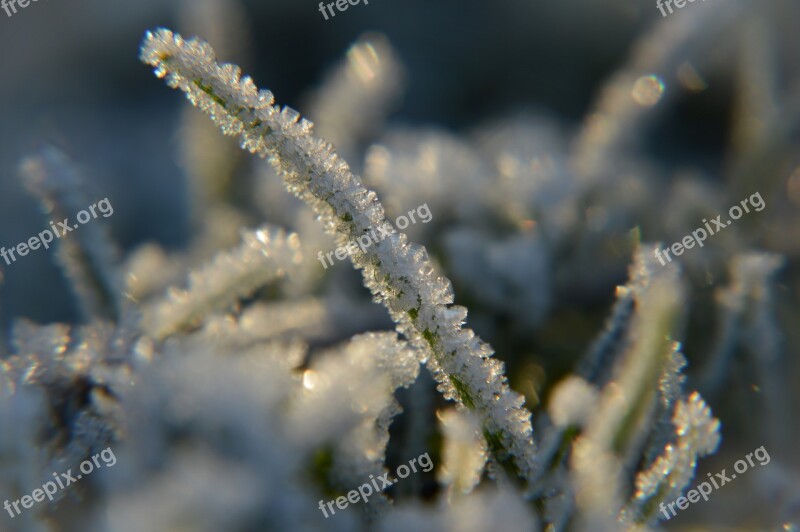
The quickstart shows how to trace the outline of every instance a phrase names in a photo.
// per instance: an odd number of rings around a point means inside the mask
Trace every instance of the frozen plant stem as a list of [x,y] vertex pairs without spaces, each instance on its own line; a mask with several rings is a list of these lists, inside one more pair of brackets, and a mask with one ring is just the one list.
[[266,225],[254,231],[242,231],[242,244],[232,251],[218,253],[212,261],[189,275],[189,290],[170,289],[166,297],[145,309],[142,322],[143,329],[154,338],[160,341],[179,331],[187,329],[199,323],[205,315],[212,311],[229,307],[241,297],[249,296],[264,284],[284,276],[287,270],[301,261],[300,244],[296,234],[287,235],[281,230],[275,230]]
[[502,363],[491,357],[493,349],[463,325],[467,312],[464,307],[452,306],[453,294],[450,281],[435,274],[424,247],[408,243],[405,235],[397,233],[385,217],[384,210],[375,193],[367,189],[327,143],[311,136],[312,124],[287,107],[279,110],[270,91],[259,91],[250,77],[242,77],[238,66],[217,63],[211,46],[196,38],[188,41],[164,28],[146,35],[141,52],[142,61],[155,67],[156,76],[165,77],[169,87],[182,89],[192,103],[210,116],[226,135],[240,137],[242,147],[269,160],[284,179],[288,190],[308,203],[341,245],[371,231],[382,230],[391,234],[364,252],[358,251],[350,257],[356,268],[361,269],[365,282],[375,299],[386,306],[399,331],[414,345],[426,350],[430,366],[446,398],[454,399],[478,413],[488,443],[496,458],[524,479],[532,478],[535,449],[532,437],[531,414],[523,407],[524,399],[509,388]]
[[[87,320],[100,319],[118,321],[122,312],[122,303],[119,297],[121,283],[115,272],[115,258],[114,246],[101,226],[95,223],[81,227],[80,231],[63,235],[55,241],[58,251],[58,261],[65,274],[71,279],[82,313]],[[53,219],[60,220],[73,216],[90,204],[83,191],[82,181],[74,165],[65,154],[50,146],[46,146],[34,156],[25,159],[20,166],[22,180],[28,190],[39,199],[46,212],[50,212]]]

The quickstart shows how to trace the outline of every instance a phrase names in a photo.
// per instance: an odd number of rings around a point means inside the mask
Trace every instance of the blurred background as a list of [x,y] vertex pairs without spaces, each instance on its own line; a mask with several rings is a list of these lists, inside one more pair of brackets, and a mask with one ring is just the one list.
[[[374,0],[351,7],[326,21],[311,0],[242,0],[233,16],[238,34],[206,36],[210,41],[231,39],[220,59],[237,63],[280,102],[306,113],[314,91],[365,31],[385,34],[404,70],[401,92],[387,121],[397,131],[411,129],[473,140],[485,147],[491,175],[503,173],[502,159],[491,142],[513,144],[520,130],[542,146],[538,155],[561,174],[600,183],[578,201],[579,221],[560,224],[560,244],[548,248],[547,260],[520,263],[520,277],[496,267],[507,292],[523,290],[514,283],[547,291],[510,307],[470,285],[487,274],[462,265],[520,259],[514,254],[472,252],[458,244],[467,236],[437,237],[460,219],[432,209],[436,227],[418,235],[454,281],[458,302],[470,307],[470,327],[493,345],[508,367],[511,383],[534,409],[544,401],[552,385],[569,372],[604,327],[618,285],[625,282],[635,240],[671,244],[696,227],[704,216],[720,214],[758,190],[767,204],[764,211],[746,216],[700,250],[686,251],[686,272],[691,291],[685,343],[690,390],[712,381],[707,399],[724,426],[720,453],[702,462],[696,478],[721,470],[762,444],[779,460],[715,493],[711,502],[692,506],[666,528],[703,524],[728,529],[776,526],[780,519],[800,515],[800,456],[797,452],[800,362],[800,275],[800,79],[799,4],[790,1],[732,2],[717,0],[691,3],[664,20],[653,2],[622,0],[568,0],[564,2]],[[108,196],[115,213],[105,221],[123,254],[148,241],[172,250],[186,249],[192,235],[190,185],[179,155],[178,129],[188,104],[137,59],[144,31],[163,25],[189,35],[206,26],[193,1],[39,0],[10,18],[0,11],[0,245],[10,248],[43,230],[50,219],[17,179],[19,162],[47,143],[59,147],[79,165],[93,202]],[[737,282],[730,269],[734,255],[754,249],[783,256],[768,284],[770,323],[754,328],[753,341],[726,359],[725,373],[706,379],[721,332],[720,290]],[[40,250],[0,268],[0,328],[21,317],[43,323],[77,321],[77,310],[67,282],[49,254]],[[616,109],[614,77],[651,76],[655,85],[636,98],[642,116],[622,108],[614,145],[601,159],[581,158],[592,145],[592,120]],[[780,376],[783,402],[778,411],[764,407],[761,374]],[[758,373],[757,340],[780,342],[768,373]],[[361,173],[370,142],[393,142],[377,134],[353,149],[352,165]],[[491,235],[502,231],[504,221],[473,219],[470,227]],[[391,191],[392,172],[371,177]],[[531,212],[545,212],[551,200],[546,194]],[[790,491],[775,486],[794,486],[795,499],[775,501]],[[544,191],[556,206],[567,193]],[[419,204],[398,202],[396,215]],[[669,22],[677,29],[657,33]]]
[[[274,1],[245,3],[244,40],[251,46],[248,62],[236,57],[224,58],[241,64],[260,86],[268,86],[283,103],[302,110],[302,100],[362,32],[377,30],[387,35],[409,72],[402,102],[391,119],[395,122],[459,129],[472,127],[488,118],[530,107],[572,128],[584,118],[600,84],[621,64],[634,40],[660,16],[654,6],[620,1],[605,2],[571,1],[562,8],[518,1],[482,2],[449,1],[359,4],[326,22],[313,2]],[[186,2],[145,0],[135,3],[78,0],[70,3],[41,0],[11,17],[0,17],[0,56],[3,68],[0,105],[4,125],[0,134],[0,242],[7,246],[27,239],[44,222],[34,200],[25,194],[15,178],[19,161],[47,141],[56,144],[86,168],[86,177],[102,197],[109,195],[116,209],[111,221],[116,239],[125,249],[152,238],[171,247],[185,244],[188,234],[185,178],[176,158],[174,136],[182,108],[138,60],[138,50],[144,31],[160,26],[177,28]],[[45,253],[32,253],[13,268],[2,268],[7,281],[2,289],[2,323],[19,314],[41,321],[68,320],[72,313],[68,292]],[[712,89],[687,101],[676,124],[652,141],[669,161],[676,156],[704,158],[710,168],[721,163],[708,155],[722,146],[731,91],[723,77]],[[680,144],[683,149],[670,150],[661,143]]]

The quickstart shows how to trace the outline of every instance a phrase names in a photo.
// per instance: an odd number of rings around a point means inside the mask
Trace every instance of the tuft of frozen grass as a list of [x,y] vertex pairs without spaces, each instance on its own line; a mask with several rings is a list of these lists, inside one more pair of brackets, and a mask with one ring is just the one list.
[[[675,338],[681,335],[685,288],[676,265],[661,267],[652,256],[653,246],[643,245],[637,253],[628,285],[618,288],[614,316],[606,330],[588,352],[581,367],[591,382],[577,376],[569,376],[552,393],[549,408],[554,425],[544,436],[543,451],[539,458],[544,473],[538,477],[534,492],[543,500],[551,523],[566,523],[575,510],[577,526],[613,530],[621,526],[634,527],[657,520],[652,505],[683,489],[694,471],[697,457],[714,451],[719,440],[719,423],[711,418],[710,412],[696,391],[682,401],[685,359]],[[669,457],[649,458],[651,470],[638,474],[637,486],[639,490],[634,503],[625,503],[628,476],[644,454],[650,456],[665,442]],[[662,481],[668,488],[653,487],[653,476],[659,471],[667,477]],[[613,361],[613,370],[600,372],[596,369],[601,361],[604,366]],[[569,457],[569,478],[562,466],[565,455]],[[664,412],[672,419],[668,426],[660,421]],[[574,495],[576,508],[569,503]],[[673,479],[668,478],[670,474],[681,475]]]
[[148,34],[142,47],[141,60],[155,67],[156,76],[165,78],[168,85],[183,90],[191,102],[209,115],[227,135],[241,137],[242,147],[269,160],[284,178],[288,189],[311,206],[340,245],[376,229],[390,232],[389,236],[364,251],[351,255],[354,265],[362,271],[366,285],[377,299],[387,307],[400,332],[416,347],[430,351],[429,364],[446,398],[455,400],[479,413],[491,447],[499,460],[509,461],[523,479],[532,474],[534,447],[529,413],[523,407],[523,398],[508,388],[502,364],[491,358],[492,349],[463,326],[467,309],[452,305],[453,295],[449,280],[436,274],[424,247],[408,243],[405,235],[398,234],[387,220],[375,193],[366,189],[329,145],[311,136],[312,125],[292,109],[275,107],[271,92],[257,90],[251,78],[242,76],[239,68],[229,64],[218,65],[210,45],[196,39],[188,40],[163,29]]
[[[522,113],[480,126],[470,138],[432,129],[386,128],[383,120],[396,93],[400,62],[382,36],[362,38],[310,99],[318,130],[359,169],[366,151],[365,182],[381,194],[382,203],[295,111],[277,106],[234,66],[218,64],[209,46],[162,30],[149,35],[141,53],[171,85],[180,87],[214,122],[187,107],[181,138],[181,157],[190,182],[193,236],[188,249],[168,253],[152,244],[134,251],[117,275],[125,276],[127,301],[113,323],[104,312],[87,313],[88,323],[80,327],[14,322],[11,355],[0,360],[0,426],[20,426],[18,431],[0,431],[0,487],[15,498],[111,443],[119,464],[68,493],[58,505],[43,504],[12,524],[28,531],[59,520],[93,529],[290,530],[640,530],[656,526],[658,502],[678,496],[693,477],[698,459],[719,447],[719,423],[698,393],[685,394],[687,360],[696,361],[698,343],[682,327],[702,296],[687,281],[711,284],[730,263],[732,280],[718,301],[724,324],[710,367],[718,387],[726,384],[739,349],[752,356],[765,407],[786,406],[781,370],[784,359],[776,276],[783,258],[750,248],[745,225],[665,267],[653,260],[651,245],[637,246],[640,234],[681,235],[708,212],[726,204],[719,181],[693,176],[660,183],[657,164],[630,150],[655,110],[666,108],[676,91],[668,77],[703,38],[710,9],[694,17],[677,16],[644,37],[631,62],[609,83],[571,151],[560,124],[537,114]],[[380,496],[324,519],[318,502],[338,499],[404,458],[430,452],[436,472],[414,474]],[[229,56],[243,42],[231,0],[204,0],[191,8],[201,21],[196,27]],[[344,266],[322,270],[314,257],[380,226],[390,233],[384,242],[352,257],[379,308]],[[464,327],[466,309],[455,305],[450,282],[435,272],[447,267],[475,325],[510,355],[516,384],[539,409],[536,443],[522,396],[512,392],[492,349]],[[425,202],[436,216],[435,223],[410,226],[406,236],[393,231],[386,219]],[[792,474],[764,476],[770,497],[782,501],[778,514],[787,523],[794,503]],[[276,166],[249,170],[234,145],[221,143],[215,123]],[[575,345],[588,346],[576,369],[552,389],[550,380]],[[619,287],[604,329],[595,310],[609,297],[633,254],[628,283]],[[444,396],[461,404],[443,409],[436,425],[432,378],[418,369],[423,363],[432,371]],[[237,248],[233,240],[243,227],[254,227],[257,214],[298,234],[264,225],[267,243],[251,230]],[[778,439],[775,419],[759,415],[756,434]],[[650,108],[642,104],[655,96],[654,75],[665,83],[663,98]],[[276,170],[310,210],[284,196]],[[337,238],[334,244],[320,229],[318,220]],[[425,241],[433,256],[408,240]]]
[[605,385],[584,431],[576,441],[571,460],[571,472],[574,482],[577,503],[584,523],[591,523],[604,529],[613,529],[623,505],[624,489],[623,470],[638,457],[640,444],[650,427],[651,414],[656,405],[659,381],[672,349],[670,338],[674,338],[677,332],[678,318],[684,298],[676,268],[662,268],[652,257],[652,248],[646,246],[638,256],[634,270],[641,281],[632,285],[637,306],[629,333],[629,343],[609,383]]

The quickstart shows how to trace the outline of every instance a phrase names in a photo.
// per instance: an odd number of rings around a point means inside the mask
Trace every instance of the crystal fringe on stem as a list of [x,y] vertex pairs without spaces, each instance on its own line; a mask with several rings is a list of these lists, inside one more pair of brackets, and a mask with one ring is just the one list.
[[523,406],[524,398],[509,388],[502,363],[492,358],[493,349],[462,326],[467,312],[463,307],[452,306],[453,294],[450,281],[436,275],[424,248],[407,242],[405,235],[398,234],[386,219],[383,207],[373,191],[367,190],[328,144],[311,135],[312,124],[290,108],[275,107],[272,93],[258,90],[250,77],[241,77],[240,69],[232,64],[217,64],[212,48],[198,39],[186,40],[166,29],[147,33],[141,52],[141,60],[155,67],[156,76],[165,78],[168,86],[183,90],[191,102],[209,115],[227,135],[240,136],[242,147],[269,160],[283,177],[289,190],[310,204],[330,232],[336,233],[339,244],[346,245],[351,239],[382,228],[391,234],[364,252],[358,251],[351,257],[355,266],[363,271],[365,283],[376,299],[387,307],[400,332],[414,345],[429,351],[428,362],[446,397],[460,402],[479,413],[491,450],[523,479],[529,478],[533,470],[535,448],[532,437],[531,414]]
[[197,324],[204,315],[212,311],[228,307],[238,299],[249,295],[266,283],[287,273],[295,263],[301,260],[299,240],[295,234],[286,235],[283,231],[265,226],[257,230],[242,233],[242,244],[232,251],[219,253],[210,263],[189,274],[189,290],[170,288],[166,297],[145,309],[142,326],[145,331],[156,339],[161,340],[180,330]]

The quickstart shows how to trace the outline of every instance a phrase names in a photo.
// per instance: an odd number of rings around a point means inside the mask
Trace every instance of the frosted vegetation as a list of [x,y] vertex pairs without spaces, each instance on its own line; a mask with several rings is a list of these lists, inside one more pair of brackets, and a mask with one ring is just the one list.
[[[781,466],[780,452],[789,432],[790,391],[785,385],[784,335],[776,317],[775,279],[795,245],[771,246],[758,237],[758,216],[751,216],[682,260],[662,266],[653,256],[660,237],[669,242],[758,186],[775,218],[787,207],[763,184],[735,175],[722,186],[693,177],[665,181],[631,139],[672,94],[641,76],[664,77],[682,63],[699,32],[720,31],[726,19],[696,3],[689,18],[679,13],[647,36],[601,94],[590,118],[569,143],[563,130],[542,116],[524,113],[483,125],[471,138],[429,129],[387,127],[384,123],[407,74],[385,36],[362,36],[309,99],[310,122],[218,56],[240,46],[231,27],[240,21],[233,3],[199,2],[195,13],[219,47],[160,28],[145,35],[140,58],[190,101],[181,120],[179,152],[191,184],[193,240],[185,251],[169,252],[152,243],[121,257],[105,231],[97,229],[60,241],[56,259],[72,281],[85,320],[74,325],[15,322],[0,368],[0,499],[17,498],[106,447],[113,447],[119,463],[16,518],[0,517],[0,530],[409,530],[643,530],[659,528],[659,503],[673,501],[693,484],[700,459],[724,446],[721,424],[697,389],[711,402],[728,383],[735,360],[746,357],[764,394],[746,407],[756,413],[750,426],[775,456],[762,488],[779,499],[765,527],[788,523],[800,499],[796,475]],[[22,164],[22,180],[50,211],[70,213],[87,204],[78,173],[66,155],[47,147]],[[612,289],[626,266],[629,273],[602,319],[581,321],[549,346],[564,368],[547,373],[514,348],[545,332],[565,310],[588,313],[580,297],[600,285]],[[317,502],[335,498],[427,451],[437,467],[429,474],[415,473],[381,495],[324,519]],[[351,256],[360,284],[346,262],[324,271],[315,257],[381,226],[390,236]],[[702,310],[713,318],[692,353],[685,348],[693,310],[711,285],[718,293]],[[435,223],[412,225],[402,234],[387,221],[426,202]],[[473,307],[473,325],[502,342],[498,352],[466,325],[468,312]],[[749,114],[760,110],[756,96],[742,101]],[[248,151],[269,164],[243,164]],[[501,359],[515,362],[512,382]],[[728,17],[743,16],[733,2]]]

